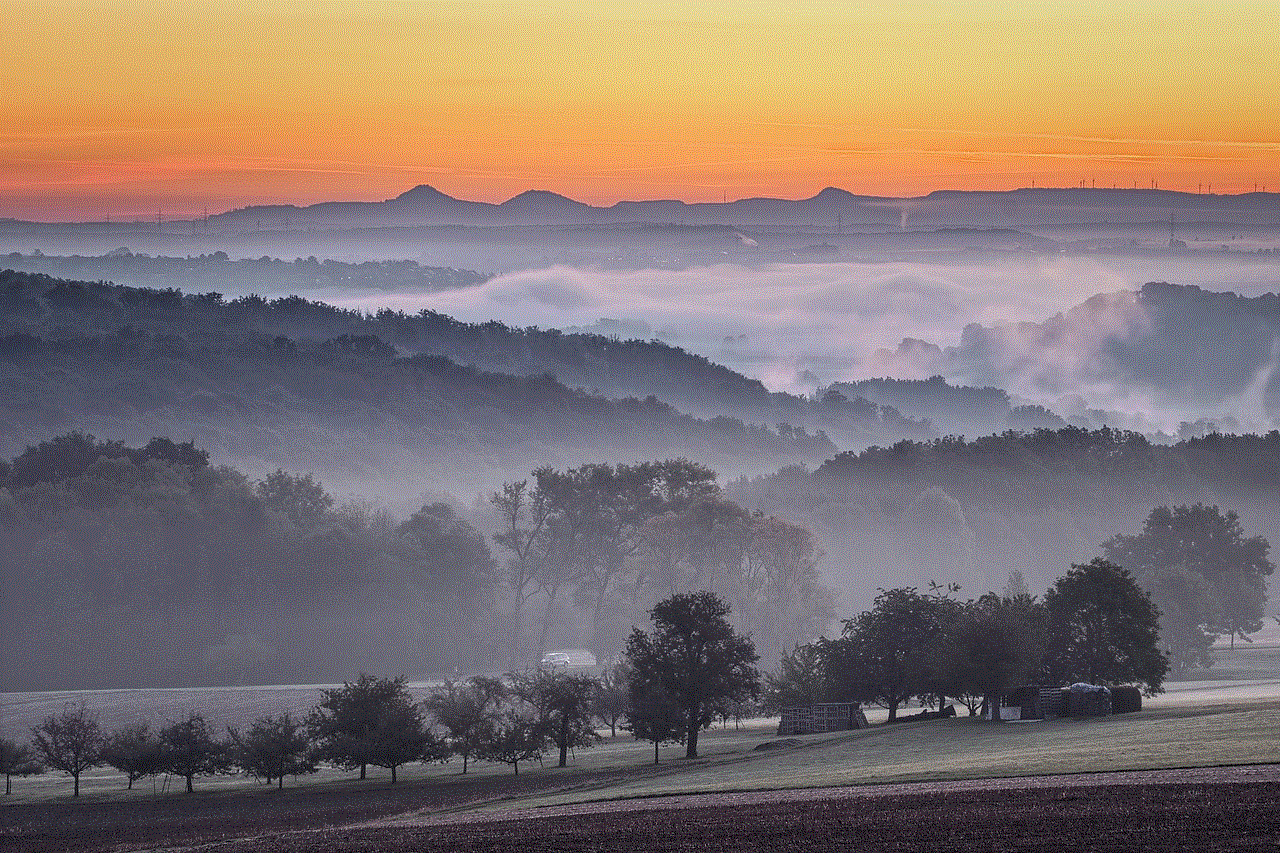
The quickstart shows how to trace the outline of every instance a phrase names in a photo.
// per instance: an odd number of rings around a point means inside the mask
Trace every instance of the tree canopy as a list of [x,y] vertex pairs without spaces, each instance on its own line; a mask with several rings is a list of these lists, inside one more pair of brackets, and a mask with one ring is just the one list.
[[1154,508],[1146,520],[1142,532],[1135,536],[1117,535],[1103,544],[1105,558],[1131,569],[1161,611],[1161,639],[1175,670],[1211,663],[1209,648],[1217,634],[1226,634],[1234,641],[1260,629],[1265,612],[1267,587],[1265,578],[1275,572],[1274,564],[1268,559],[1269,543],[1263,536],[1245,536],[1235,511],[1222,512],[1217,506],[1196,505]]
[[698,731],[712,723],[718,702],[756,698],[759,691],[759,675],[753,664],[759,659],[751,640],[736,633],[727,619],[730,608],[710,591],[678,594],[657,604],[650,613],[655,629],[648,634],[636,628],[627,643],[626,655],[631,671],[631,694],[641,696],[646,688],[660,687],[683,707],[686,725],[685,740],[687,757],[697,757]]
[[86,770],[102,764],[101,750],[103,745],[103,737],[97,721],[82,705],[79,709],[68,709],[57,715],[48,717],[40,726],[32,728],[32,741],[41,764],[71,776],[74,784],[72,796],[79,796],[80,775]]
[[1160,692],[1170,664],[1158,644],[1159,611],[1127,570],[1102,558],[1096,558],[1088,564],[1076,564],[1050,588],[1044,599],[1048,614],[1047,642],[1044,669],[1051,683],[1066,684],[1082,681],[1094,684],[1113,685],[1133,683],[1141,684],[1148,696]]

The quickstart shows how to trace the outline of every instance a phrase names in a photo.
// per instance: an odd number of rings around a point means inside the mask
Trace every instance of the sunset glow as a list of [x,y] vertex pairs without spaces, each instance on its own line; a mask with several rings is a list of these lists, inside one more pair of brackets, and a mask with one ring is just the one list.
[[1110,0],[1049,4],[985,0],[969,3],[820,2],[795,10],[765,2],[701,2],[672,9],[638,0],[449,2],[426,0],[199,2],[191,0],[0,0],[15,49],[2,72],[4,129],[0,129],[0,216],[53,220],[195,214],[257,203],[389,198],[420,182],[464,198],[498,202],[528,188],[549,189],[594,204],[651,197],[706,201],[755,195],[807,196],[830,184],[864,194],[917,195],[936,189],[1006,189],[1033,185],[1150,186],[1229,193],[1280,188],[1280,7],[1272,0],[1139,2]]

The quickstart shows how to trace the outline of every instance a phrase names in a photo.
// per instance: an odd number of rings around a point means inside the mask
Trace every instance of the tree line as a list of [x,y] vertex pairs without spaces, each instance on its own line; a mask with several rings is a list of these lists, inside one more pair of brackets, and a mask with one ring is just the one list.
[[[507,665],[514,668],[531,662],[530,652],[540,655],[546,644],[555,605],[563,597],[580,610],[587,621],[587,644],[598,656],[611,657],[621,651],[628,626],[656,600],[692,590],[707,590],[731,603],[737,626],[776,656],[799,640],[821,631],[834,615],[833,593],[819,583],[818,561],[821,555],[807,529],[750,511],[723,497],[712,470],[684,459],[626,465],[590,464],[563,471],[543,467],[533,472],[533,479],[507,483],[489,498],[501,525],[494,538],[507,558],[499,573],[510,596]],[[534,640],[526,635],[524,616],[526,602],[540,598],[542,617]]]
[[697,756],[697,734],[717,717],[748,714],[748,703],[758,695],[757,658],[750,639],[737,634],[725,618],[730,608],[709,592],[676,595],[652,608],[653,632],[633,631],[625,658],[601,677],[539,667],[499,678],[479,675],[460,681],[447,680],[421,702],[414,701],[404,678],[380,678],[362,673],[355,681],[321,691],[321,699],[304,719],[288,713],[260,718],[243,730],[230,726],[222,736],[196,711],[153,732],[149,723],[132,724],[105,734],[86,707],[65,710],[32,729],[29,745],[0,738],[0,768],[9,794],[12,778],[54,769],[73,778],[73,796],[80,794],[80,776],[86,771],[106,764],[125,776],[129,790],[140,779],[167,773],[184,779],[189,794],[196,778],[236,772],[282,787],[284,777],[314,773],[323,764],[355,771],[365,780],[369,766],[387,768],[395,785],[399,769],[410,763],[442,763],[461,757],[464,775],[475,760],[507,764],[518,776],[521,763],[540,761],[549,750],[557,753],[557,766],[566,767],[571,750],[591,747],[600,740],[597,724],[623,729],[654,744],[656,764],[661,742],[686,743],[688,756]]
[[[405,518],[358,503],[339,504],[314,477],[277,470],[256,481],[229,467],[215,466],[195,443],[155,439],[138,448],[74,432],[33,446],[0,466],[0,557],[3,613],[11,650],[2,660],[6,684],[36,688],[54,686],[74,675],[77,688],[134,684],[330,681],[334,674],[368,668],[430,672],[521,670],[539,661],[545,649],[586,644],[603,660],[621,653],[629,628],[657,601],[679,592],[708,588],[732,602],[736,627],[755,636],[772,660],[796,643],[821,632],[833,616],[832,593],[818,582],[820,552],[806,529],[746,509],[724,498],[710,469],[683,459],[534,471],[531,479],[508,483],[473,507],[433,501]],[[326,648],[326,654],[302,662],[284,652],[298,646]],[[339,648],[323,639],[337,634],[349,639]]]
[[[1116,536],[1143,536],[1153,507],[1165,507],[1174,517],[1155,523],[1172,536],[1197,531],[1195,545],[1220,556],[1205,561],[1186,551],[1187,566],[1201,578],[1175,579],[1169,570],[1184,560],[1171,552],[1114,550],[1100,553],[1134,572],[1169,621],[1163,631],[1173,640],[1174,620],[1218,623],[1205,634],[1229,634],[1223,619],[1212,613],[1228,598],[1257,600],[1258,577],[1272,572],[1256,555],[1257,545],[1222,548],[1216,543],[1230,543],[1232,524],[1244,531],[1242,541],[1258,535],[1274,542],[1280,534],[1280,431],[1261,435],[1211,435],[1161,446],[1134,432],[1071,428],[899,444],[839,455],[814,471],[793,466],[763,477],[731,481],[724,490],[732,500],[808,527],[829,555],[823,566],[829,583],[861,581],[863,588],[924,587],[930,579],[958,580],[971,589],[999,589],[1009,571],[1018,569],[1035,590],[1045,590],[1065,567]],[[1254,565],[1243,576],[1211,567],[1234,549],[1230,562]],[[1172,660],[1177,669],[1192,663],[1191,643]],[[860,609],[870,603],[870,595],[856,603]]]
[[[697,757],[699,733],[718,719],[750,714],[761,693],[755,645],[729,622],[731,607],[711,591],[674,594],[649,610],[653,630],[632,629],[620,662],[600,678],[539,667],[497,678],[482,675],[444,683],[419,703],[414,701],[404,680],[361,675],[356,681],[321,691],[321,700],[303,720],[287,714],[259,718],[243,732],[232,726],[218,737],[203,715],[193,712],[153,733],[145,722],[104,734],[85,707],[52,716],[33,729],[30,746],[0,739],[0,770],[9,778],[50,768],[71,775],[76,796],[82,772],[107,763],[124,775],[129,783],[164,772],[184,778],[189,793],[196,777],[236,771],[283,787],[283,778],[315,772],[323,762],[367,776],[368,766],[387,768],[395,785],[401,766],[462,758],[464,775],[476,759],[519,767],[555,751],[563,768],[571,751],[596,745],[598,723],[653,743],[656,764],[661,743],[684,743],[687,757]],[[871,609],[845,621],[842,636],[796,646],[765,679],[764,711],[830,700],[887,707],[891,724],[908,701],[942,708],[949,698],[965,704],[972,715],[987,707],[996,721],[1003,696],[1020,683],[1138,684],[1148,695],[1160,692],[1170,664],[1157,639],[1158,611],[1128,571],[1102,558],[1072,567],[1040,600],[1030,595],[1019,577],[1012,575],[1006,591],[963,602],[954,597],[957,585],[882,590]]]
[[1002,594],[990,593],[964,602],[955,597],[959,586],[933,584],[926,593],[914,588],[881,590],[870,609],[845,621],[841,636],[797,646],[781,662],[777,672],[766,676],[765,710],[775,712],[783,706],[831,702],[878,705],[887,709],[890,723],[911,700],[941,710],[951,701],[964,705],[971,716],[997,708],[1014,687],[1026,684],[1062,686],[1078,682],[1105,685],[1138,685],[1148,695],[1161,692],[1170,664],[1158,638],[1159,611],[1127,570],[1101,557],[1086,564],[1077,564],[1057,580],[1042,599],[1029,594],[1020,576],[1015,574]]
[[[731,604],[734,628],[751,636],[768,664],[825,631],[835,615],[834,593],[821,582],[822,551],[807,527],[742,507],[750,492],[731,501],[710,469],[684,459],[537,469],[529,479],[508,482],[472,508],[434,501],[403,519],[367,505],[337,502],[313,476],[276,471],[256,481],[227,466],[215,466],[195,443],[157,438],[138,448],[74,432],[31,447],[0,466],[0,602],[12,652],[1,662],[8,685],[45,688],[74,672],[77,687],[201,681],[205,683],[320,681],[363,668],[428,672],[519,670],[537,663],[547,648],[586,645],[603,661],[622,652],[630,629],[654,603],[677,593],[707,589]],[[1241,639],[1261,626],[1266,604],[1266,579],[1274,570],[1265,536],[1246,534],[1236,513],[1197,504],[1156,508],[1138,534],[1106,537],[1101,556],[1130,569],[1160,610],[1160,637],[1174,672],[1211,663],[1210,646],[1218,635]],[[289,647],[320,644],[328,655],[300,662],[282,652]],[[939,494],[928,507],[934,518],[945,515],[950,504]],[[320,638],[339,634],[349,639],[338,649]],[[933,535],[937,548],[952,540]]]
[[1079,681],[1104,685],[1139,684],[1148,695],[1161,691],[1166,675],[1212,664],[1210,648],[1219,635],[1244,640],[1263,626],[1267,594],[1266,578],[1274,573],[1266,537],[1245,535],[1234,512],[1200,504],[1154,508],[1139,535],[1116,535],[1102,544],[1102,555],[1058,578],[1041,599],[1031,595],[1021,572],[1013,571],[1003,594],[990,593],[969,601],[957,600],[958,585],[880,590],[871,609],[845,621],[841,637],[798,645],[781,661],[777,674],[767,676],[766,709],[830,700],[880,704],[896,719],[898,709],[912,699],[941,707],[949,698],[967,706],[970,715],[990,706],[1017,684],[1034,683],[1057,686]]

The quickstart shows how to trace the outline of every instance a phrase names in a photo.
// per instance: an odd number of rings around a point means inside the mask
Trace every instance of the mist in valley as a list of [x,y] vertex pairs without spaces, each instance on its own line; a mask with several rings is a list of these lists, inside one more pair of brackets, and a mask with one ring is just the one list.
[[[883,588],[960,583],[962,598],[1003,590],[1015,571],[1037,595],[1074,562],[1088,562],[1111,536],[1136,533],[1154,507],[1203,503],[1238,513],[1244,531],[1279,540],[1280,319],[1273,237],[1238,225],[1236,250],[1169,250],[1167,226],[907,232],[887,221],[881,230],[838,234],[821,227],[492,227],[349,230],[136,236],[127,252],[107,253],[118,235],[5,230],[0,325],[0,457],[5,617],[21,653],[7,658],[6,684],[26,688],[342,681],[362,669],[420,677],[522,668],[553,648],[587,648],[607,662],[661,594],[710,587],[734,603],[736,624],[756,637],[766,669],[793,645],[836,632]],[[512,520],[492,498],[523,482],[527,501]],[[532,496],[559,501],[539,523]],[[707,473],[683,479],[676,459]],[[509,546],[528,534],[525,557]]]

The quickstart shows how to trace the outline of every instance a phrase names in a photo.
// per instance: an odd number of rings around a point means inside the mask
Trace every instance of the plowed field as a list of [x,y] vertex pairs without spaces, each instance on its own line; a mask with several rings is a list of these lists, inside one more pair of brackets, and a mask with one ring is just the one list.
[[[174,802],[172,807],[207,810],[204,822],[188,812],[179,823],[138,823],[145,815],[115,803],[115,821],[79,825],[89,836],[74,835],[76,816],[63,805],[60,816],[73,823],[4,833],[7,850],[122,850],[187,848],[197,842],[205,853],[347,853],[370,851],[706,851],[896,850],[907,851],[980,850],[1059,851],[1066,847],[1093,851],[1193,849],[1199,851],[1276,850],[1280,845],[1280,766],[1051,777],[695,796],[582,804],[546,809],[441,813],[456,806],[461,787],[383,789],[383,799],[343,800],[358,794],[329,791],[322,802],[278,801],[270,813],[236,814],[236,797]],[[333,824],[362,814],[374,822],[341,827]],[[419,810],[403,817],[376,817],[397,810]],[[214,825],[219,809],[227,822]]]

